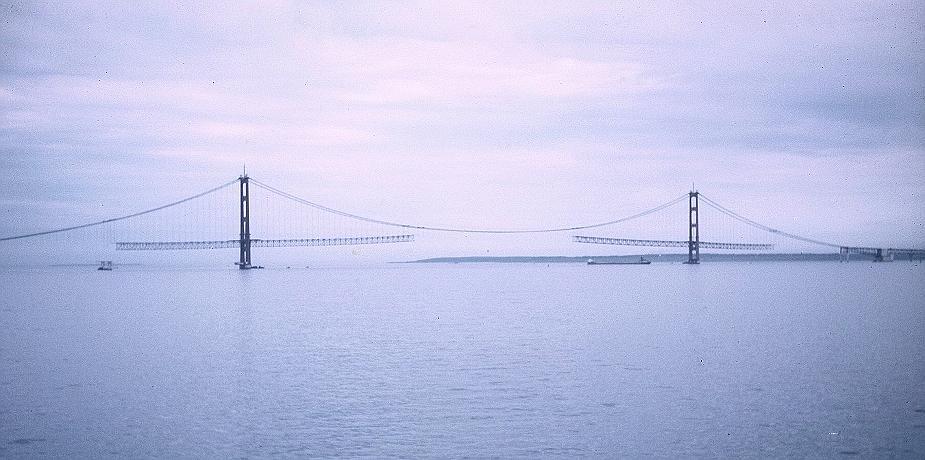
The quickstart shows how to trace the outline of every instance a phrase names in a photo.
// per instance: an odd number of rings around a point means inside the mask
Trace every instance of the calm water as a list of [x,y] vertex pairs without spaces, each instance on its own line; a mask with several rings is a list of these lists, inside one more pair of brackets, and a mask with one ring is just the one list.
[[544,457],[884,457],[925,458],[925,266],[908,263],[851,263],[716,263],[700,265],[605,266],[512,264],[394,265],[369,268],[276,270],[163,270],[123,267],[107,273],[85,268],[7,269],[0,277],[0,457],[261,457],[265,456]]

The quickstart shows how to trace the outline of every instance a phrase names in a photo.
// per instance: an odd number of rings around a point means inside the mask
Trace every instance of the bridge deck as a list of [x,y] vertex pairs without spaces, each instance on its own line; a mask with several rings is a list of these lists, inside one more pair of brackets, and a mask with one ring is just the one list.
[[[632,239],[579,236],[574,236],[573,241],[581,243],[602,244],[633,246],[666,247],[681,247],[685,248],[689,247],[689,241],[673,240],[654,240]],[[706,242],[700,241],[699,248],[723,249],[732,250],[773,250],[774,244],[737,243]]]
[[[370,236],[354,237],[326,238],[288,239],[250,239],[251,247],[285,247],[308,246],[325,246],[379,244],[409,242],[414,241],[414,235],[406,234],[404,235]],[[116,242],[116,250],[183,250],[206,249],[240,248],[240,240],[217,240],[215,241],[190,241],[168,242]]]

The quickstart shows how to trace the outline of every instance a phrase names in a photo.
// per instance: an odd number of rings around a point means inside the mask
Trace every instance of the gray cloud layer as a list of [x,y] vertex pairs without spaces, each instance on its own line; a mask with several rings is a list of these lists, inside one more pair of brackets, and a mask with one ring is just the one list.
[[[663,201],[695,186],[715,197],[749,209],[755,218],[802,233],[875,244],[922,244],[925,235],[922,195],[925,191],[925,80],[922,6],[913,1],[887,4],[830,2],[801,7],[749,2],[618,4],[613,2],[393,3],[260,2],[231,8],[220,2],[202,5],[13,2],[2,5],[0,39],[0,97],[4,101],[0,164],[9,179],[0,185],[7,221],[0,225],[3,234],[78,221],[169,200],[233,177],[245,161],[254,175],[321,202],[367,214],[422,223],[456,222],[489,226],[538,226],[606,220]],[[762,203],[791,203],[788,210]]]

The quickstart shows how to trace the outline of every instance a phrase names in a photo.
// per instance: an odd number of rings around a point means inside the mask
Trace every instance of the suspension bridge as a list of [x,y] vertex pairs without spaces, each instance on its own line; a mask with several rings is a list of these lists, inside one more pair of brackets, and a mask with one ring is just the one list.
[[[415,231],[480,234],[515,234],[570,233],[572,242],[587,244],[687,249],[687,264],[701,263],[701,250],[738,251],[774,251],[775,243],[701,240],[701,211],[704,204],[726,221],[746,227],[756,235],[787,240],[838,253],[846,261],[854,254],[878,261],[892,260],[896,258],[925,259],[925,249],[860,246],[851,246],[789,233],[757,222],[729,209],[697,191],[692,191],[658,206],[618,219],[587,225],[524,229],[469,228],[448,226],[430,226],[383,220],[334,209],[289,193],[249,176],[245,173],[235,179],[195,195],[135,213],[88,223],[0,238],[0,243],[101,228],[109,229],[104,239],[112,242],[117,251],[238,249],[237,266],[243,270],[260,267],[252,264],[252,249],[277,247],[368,245],[415,242]],[[615,227],[661,214],[666,223],[646,225],[644,232],[666,227],[677,228],[682,220],[666,213],[685,202],[683,224],[685,239],[643,239],[585,234],[592,230]],[[157,233],[170,219],[184,222],[185,227],[172,233],[186,237],[206,233],[214,237],[197,239],[187,238],[166,239]],[[265,212],[252,214],[253,188],[265,193],[260,207]],[[274,219],[279,224],[275,231],[266,226],[256,233],[252,227]],[[334,218],[352,224],[338,228],[332,224]],[[376,227],[377,232],[366,232],[355,224]],[[148,238],[121,238],[140,234]],[[281,209],[278,202],[284,202],[289,208]],[[149,219],[134,226],[125,224]],[[218,229],[210,229],[218,221]],[[383,234],[382,229],[393,229]],[[204,200],[206,205],[197,207]]]

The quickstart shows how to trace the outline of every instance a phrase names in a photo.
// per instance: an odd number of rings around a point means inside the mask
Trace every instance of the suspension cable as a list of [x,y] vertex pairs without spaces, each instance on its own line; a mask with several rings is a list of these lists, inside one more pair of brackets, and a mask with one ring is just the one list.
[[751,226],[765,231],[771,233],[778,234],[785,237],[814,244],[837,248],[843,247],[841,245],[818,240],[782,231],[759,223],[738,214],[726,208],[700,193],[699,196],[710,206],[722,213],[739,221]]
[[436,227],[401,223],[381,220],[362,216],[338,210],[309,201],[289,193],[282,191],[251,177],[250,182],[265,190],[301,204],[305,205],[333,214],[366,222],[396,227],[412,229],[445,232],[469,233],[506,234],[547,233],[571,231],[602,227],[624,222],[651,214],[673,205],[687,198],[688,194],[683,195],[657,207],[629,216],[606,222],[589,225],[557,228],[516,230],[504,229],[469,229],[445,227]]
[[131,214],[75,226],[56,229],[33,233],[0,238],[0,241],[5,241],[32,237],[63,232],[101,225],[132,218],[151,213],[175,206],[210,194],[217,191],[225,188],[239,181],[237,178],[233,180],[198,194],[160,206]]

